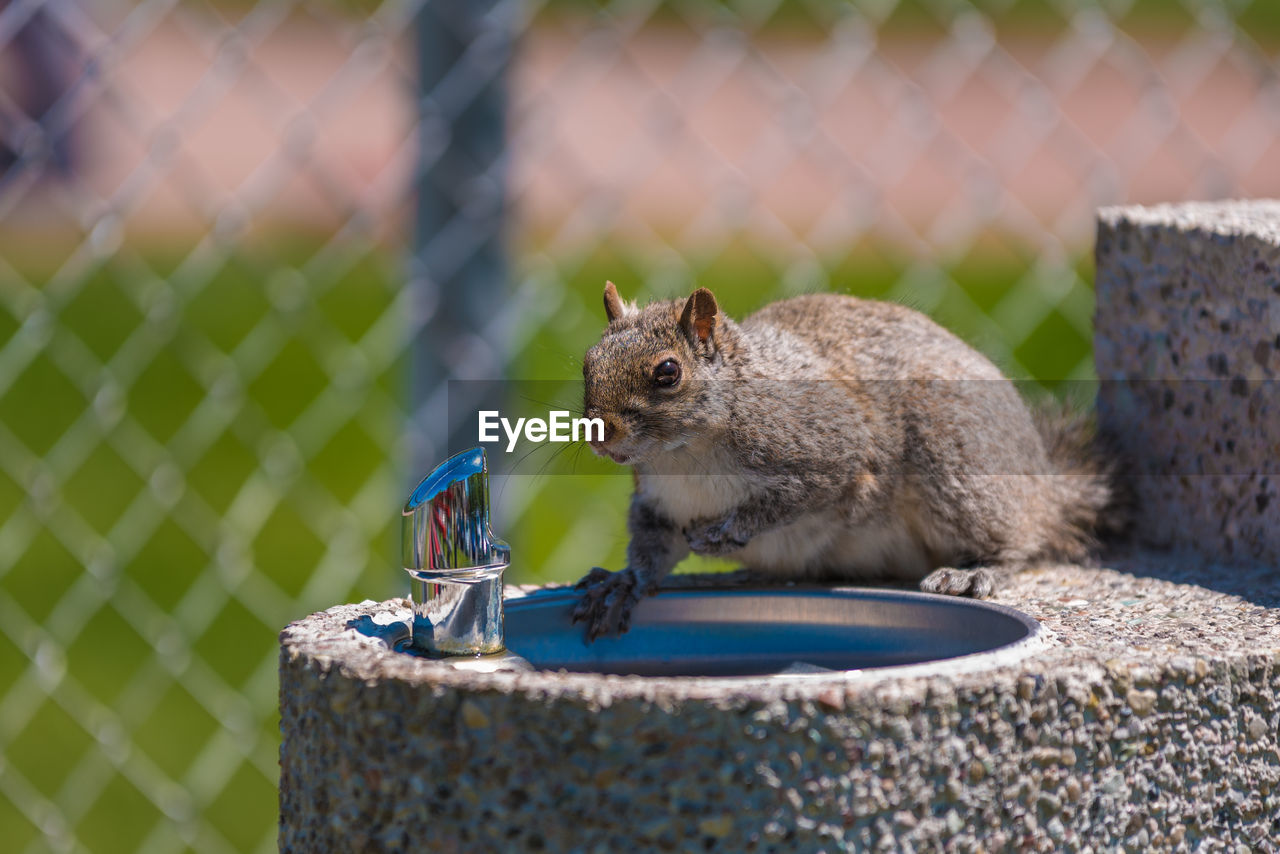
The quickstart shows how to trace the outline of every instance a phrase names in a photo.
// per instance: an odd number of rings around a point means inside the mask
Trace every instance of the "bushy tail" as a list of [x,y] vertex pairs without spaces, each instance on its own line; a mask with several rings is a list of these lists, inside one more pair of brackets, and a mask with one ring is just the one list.
[[1055,476],[1052,480],[1061,511],[1046,545],[1047,556],[1070,560],[1082,560],[1102,543],[1118,540],[1126,534],[1131,525],[1133,501],[1128,481],[1123,475],[1120,456],[1110,441],[1098,434],[1093,418],[1061,404],[1037,407],[1033,416]]

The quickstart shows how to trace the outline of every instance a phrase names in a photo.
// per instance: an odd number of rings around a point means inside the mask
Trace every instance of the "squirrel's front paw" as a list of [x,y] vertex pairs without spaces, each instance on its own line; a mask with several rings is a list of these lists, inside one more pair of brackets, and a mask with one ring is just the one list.
[[575,589],[584,591],[572,614],[572,622],[586,622],[586,637],[589,642],[605,635],[620,635],[628,630],[633,610],[642,596],[652,592],[647,585],[643,584],[634,569],[627,569],[617,572],[612,572],[596,567],[576,585]]
[[685,527],[683,532],[692,551],[697,554],[705,556],[722,556],[744,548],[749,538],[736,529],[733,515],[712,521],[698,520]]
[[963,569],[941,568],[932,572],[921,581],[919,586],[922,591],[939,594],[977,598],[984,598],[992,594],[995,587],[995,574],[987,568]]

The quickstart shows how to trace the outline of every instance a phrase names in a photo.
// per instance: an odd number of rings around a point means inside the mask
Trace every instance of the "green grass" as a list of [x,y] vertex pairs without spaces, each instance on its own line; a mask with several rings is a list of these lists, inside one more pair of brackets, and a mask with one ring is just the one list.
[[[368,355],[394,322],[401,275],[397,257],[372,246],[341,246],[321,254],[314,240],[276,236],[234,248],[202,267],[173,252],[130,249],[89,267],[67,287],[44,257],[5,256],[35,288],[0,277],[0,337],[9,353],[31,339],[38,349],[0,393],[0,681],[0,743],[8,778],[0,789],[0,835],[15,852],[41,837],[13,798],[70,813],[70,832],[96,851],[131,851],[149,840],[212,840],[231,850],[271,850],[275,824],[275,656],[277,631],[288,621],[338,602],[397,595],[406,589],[397,567],[396,514],[407,478],[399,448],[405,376],[402,354],[381,364]],[[676,296],[702,285],[713,288],[727,312],[740,317],[777,296],[816,288],[900,299],[924,308],[1019,376],[1054,382],[1088,375],[1089,268],[1038,271],[1032,254],[997,244],[937,268],[868,245],[845,257],[787,264],[745,246],[680,260],[606,247],[579,257],[546,258],[526,247],[517,271],[546,317],[513,359],[512,376],[538,382],[525,406],[578,402],[579,356],[601,330],[600,288],[609,277],[630,297]],[[519,517],[494,520],[517,554],[510,581],[572,581],[592,565],[621,566],[629,476],[587,454],[561,460],[530,459],[500,499],[531,496]],[[43,298],[50,337],[32,340],[27,313]],[[152,799],[175,803],[173,820],[164,818]],[[86,797],[78,788],[96,777],[106,784]]]
[[[24,791],[72,815],[70,832],[95,851],[133,851],[153,832],[220,840],[237,852],[274,848],[276,740],[274,673],[276,637],[284,623],[338,601],[394,595],[402,587],[395,573],[397,471],[392,462],[401,430],[402,358],[344,375],[343,356],[362,350],[376,320],[391,308],[401,281],[396,259],[373,247],[344,247],[320,256],[312,240],[281,240],[268,247],[244,246],[202,267],[170,252],[127,251],[63,283],[51,265],[33,259],[20,273],[35,289],[0,278],[0,336],[11,356],[30,336],[22,327],[31,303],[43,300],[52,331],[0,396],[0,603],[6,610],[0,645],[0,691],[0,743],[10,784],[0,788],[0,838],[20,840],[33,829],[6,795]],[[153,800],[164,802],[174,785],[190,793],[170,830]],[[135,745],[133,756],[113,757],[98,742],[102,725]],[[52,682],[36,653],[65,648],[65,678]],[[107,787],[84,802],[78,787],[97,774]],[[31,691],[49,694],[32,717],[23,708]]]
[[[881,2],[862,0],[783,0],[777,3],[759,3],[748,0],[663,0],[654,11],[653,19],[704,30],[724,25],[805,33],[825,32],[856,8],[884,36],[926,37],[943,35],[955,22],[978,12],[1002,35],[1057,33],[1071,26],[1074,17],[1081,12],[1100,12],[1118,28],[1131,34],[1181,34],[1198,28],[1197,13],[1220,4],[1173,0],[896,0]],[[1243,0],[1220,3],[1222,10],[1248,36],[1272,45],[1280,38],[1280,5],[1268,0]],[[540,8],[541,17],[579,18],[594,15],[610,18],[625,16],[627,6],[607,0],[552,0]],[[352,7],[364,0],[352,0]]]
[[[883,21],[884,26],[906,30],[932,29],[962,13],[978,11],[1000,24],[1015,27],[1044,29],[1062,27],[1072,13],[1096,8],[1116,20],[1122,27],[1185,29],[1195,25],[1196,3],[1173,0],[898,0],[894,3],[876,2],[850,3],[846,0],[783,0],[775,5],[739,0],[663,0],[657,14],[678,14],[683,18],[715,20],[722,16],[759,23],[821,25],[830,15],[844,13],[850,5],[861,6],[864,13]],[[1274,36],[1280,32],[1280,6],[1268,0],[1247,0],[1221,4],[1234,13],[1241,28],[1254,34]],[[565,15],[595,14],[612,7],[623,11],[627,6],[608,0],[551,0],[541,7],[542,14]],[[366,15],[379,9],[383,0],[308,0],[307,7],[344,14]],[[237,11],[254,5],[258,0],[216,0],[215,6]],[[761,10],[768,10],[768,16],[760,20]]]
[[[883,0],[782,0],[776,4],[739,0],[662,0],[652,12],[653,21],[690,27],[702,31],[725,25],[807,33],[825,32],[856,8],[885,36],[940,36],[957,21],[976,12],[988,20],[1001,35],[1059,33],[1071,25],[1073,17],[1082,12],[1100,11],[1120,30],[1136,36],[1177,35],[1198,29],[1197,14],[1217,6],[1249,37],[1270,46],[1280,42],[1280,5],[1271,0],[1223,0],[1219,3],[1202,3],[1195,0],[894,0],[888,3]],[[634,8],[649,9],[645,3],[635,6],[610,0],[551,0],[535,7],[535,20],[601,17],[607,20],[623,18]],[[366,17],[384,6],[384,0],[305,0],[297,5],[321,16]],[[194,8],[213,6],[233,22],[260,4],[262,0],[189,0]]]

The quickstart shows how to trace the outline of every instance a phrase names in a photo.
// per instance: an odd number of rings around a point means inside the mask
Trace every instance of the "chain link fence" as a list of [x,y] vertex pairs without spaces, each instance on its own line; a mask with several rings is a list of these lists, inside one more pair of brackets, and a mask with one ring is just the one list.
[[[705,284],[735,316],[783,295],[820,288],[905,301],[927,311],[992,355],[1011,374],[1046,386],[1091,378],[1091,238],[1096,205],[1203,197],[1280,195],[1280,14],[1269,0],[1184,2],[707,0],[514,3],[227,0],[11,0],[0,7],[0,838],[11,851],[255,851],[275,848],[276,632],[291,619],[345,600],[400,595],[395,511],[415,473],[437,458],[470,409],[448,405],[448,379],[528,378],[553,383],[545,397],[572,407],[580,354],[602,327],[598,292],[609,277],[630,297],[675,296]],[[512,581],[571,580],[593,564],[620,564],[627,482],[580,454],[581,468],[504,479],[497,529],[517,548]]]

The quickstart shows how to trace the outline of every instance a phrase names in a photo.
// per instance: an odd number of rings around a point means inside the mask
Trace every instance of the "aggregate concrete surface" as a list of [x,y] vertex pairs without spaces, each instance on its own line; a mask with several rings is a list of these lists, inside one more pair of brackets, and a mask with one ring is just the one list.
[[404,600],[338,606],[292,624],[281,634],[281,850],[577,851],[662,850],[778,851],[891,850],[1128,850],[1280,851],[1280,578],[1269,568],[1241,569],[1168,554],[1135,552],[1097,568],[1051,566],[1023,572],[993,598],[1036,617],[1050,630],[1048,642],[1022,660],[985,671],[806,679],[801,681],[626,677],[543,672],[476,673],[393,651],[368,628],[405,618]]
[[1101,385],[1098,397],[1099,419],[1134,470],[1138,510],[1137,528],[1150,544],[1195,549],[1209,555],[1280,564],[1280,201],[1256,200],[1108,208],[1100,210],[1097,249],[1097,311],[1095,319],[1095,358]]

